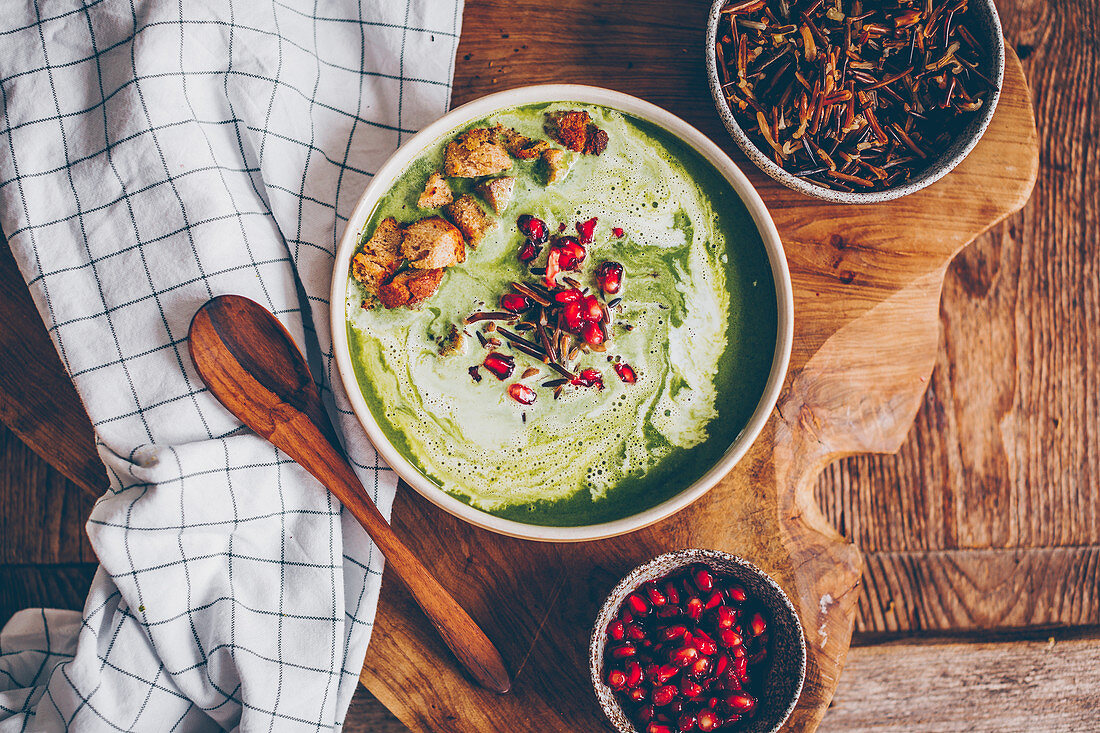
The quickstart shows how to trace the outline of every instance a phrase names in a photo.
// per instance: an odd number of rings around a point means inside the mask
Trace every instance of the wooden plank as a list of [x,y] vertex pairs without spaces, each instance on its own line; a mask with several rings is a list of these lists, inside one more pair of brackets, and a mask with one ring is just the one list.
[[97,566],[94,562],[60,565],[0,565],[0,628],[4,625],[15,612],[27,608],[47,607],[74,610],[81,610]]
[[1034,733],[1038,731],[1095,731],[1100,729],[1100,691],[1094,676],[1100,664],[1100,640],[1094,633],[1045,635],[1035,640],[1006,643],[969,643],[947,640],[896,643],[852,648],[843,680],[819,730],[823,733],[889,733],[991,731],[1002,733]]
[[1100,598],[1100,546],[1038,548],[865,553],[866,573],[859,597],[859,614],[856,628],[860,633],[883,632],[898,634],[931,631],[957,631],[1053,625],[1100,625]]
[[[1095,575],[1039,572],[1030,579],[1032,595],[1045,600],[1008,613],[997,595],[966,590],[956,582],[981,565],[987,549],[1005,550],[995,557],[1014,557],[1013,548],[1066,548],[1056,553],[1023,553],[1021,566],[999,561],[981,570],[987,587],[1011,587],[1019,583],[1025,568],[1046,569],[1084,563],[1100,545],[1100,386],[1096,366],[1100,361],[1100,249],[1095,242],[1100,226],[1100,162],[1090,146],[1100,135],[1100,118],[1077,101],[1100,96],[1100,85],[1093,25],[1095,3],[1084,0],[1042,5],[1026,0],[998,1],[1009,42],[1021,51],[1035,104],[1042,151],[1038,183],[1030,204],[962,252],[948,269],[940,312],[941,330],[935,371],[914,426],[897,456],[857,456],[828,467],[814,490],[827,518],[867,553],[890,553],[888,562],[868,562],[867,586],[861,596],[858,629],[896,631],[978,625],[1100,623],[1100,599],[1090,586],[1073,587],[1075,581],[1095,583]],[[901,597],[870,594],[874,586],[894,587],[901,569],[912,574]],[[932,611],[900,606],[919,597],[944,600],[950,609]],[[962,553],[979,550],[970,561]],[[943,567],[936,558],[953,558]]]
[[35,308],[28,290],[1,232],[0,234],[0,338],[0,421],[67,477],[95,496],[102,494],[107,485],[106,472],[95,450],[91,428],[86,413]]
[[0,566],[12,564],[41,564],[90,562],[96,559],[83,528],[94,501],[31,450],[8,429],[0,424],[0,543]]

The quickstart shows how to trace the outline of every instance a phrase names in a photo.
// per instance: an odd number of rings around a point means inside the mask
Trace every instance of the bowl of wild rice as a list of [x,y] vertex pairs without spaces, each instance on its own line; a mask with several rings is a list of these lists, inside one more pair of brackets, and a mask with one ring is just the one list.
[[709,17],[706,58],[711,90],[722,122],[746,155],[774,180],[807,195],[840,203],[871,203],[895,199],[935,183],[960,163],[977,144],[993,116],[1003,82],[1005,51],[999,16],[991,0],[715,0]]

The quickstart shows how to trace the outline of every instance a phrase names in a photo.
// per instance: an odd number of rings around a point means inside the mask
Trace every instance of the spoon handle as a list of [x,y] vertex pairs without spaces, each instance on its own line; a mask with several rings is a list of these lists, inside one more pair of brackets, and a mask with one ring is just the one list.
[[343,454],[309,370],[291,336],[272,314],[251,300],[238,296],[221,296],[206,303],[194,316],[190,330],[189,347],[194,364],[213,395],[233,414],[296,461],[328,488],[358,520],[387,559],[389,570],[398,575],[461,664],[481,686],[502,694],[510,690],[511,681],[499,652],[475,622],[398,537],[377,508]]

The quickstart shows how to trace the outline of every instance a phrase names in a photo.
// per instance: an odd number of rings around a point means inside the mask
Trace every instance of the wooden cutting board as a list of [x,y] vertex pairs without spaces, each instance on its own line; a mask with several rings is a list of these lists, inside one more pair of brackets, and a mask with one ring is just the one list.
[[393,519],[399,533],[498,643],[516,679],[511,695],[499,697],[469,684],[402,587],[386,578],[361,681],[410,728],[417,731],[585,731],[606,728],[587,679],[587,640],[595,613],[607,592],[631,567],[668,550],[691,546],[723,549],[751,559],[777,579],[798,606],[808,639],[809,663],[806,687],[787,729],[814,730],[832,698],[850,641],[862,562],[858,550],[825,522],[811,494],[816,476],[828,462],[856,453],[893,452],[905,437],[931,373],[937,347],[939,295],[947,263],[968,242],[1027,202],[1038,168],[1035,124],[1026,82],[1015,54],[1008,50],[1004,90],[994,120],[978,147],[957,170],[930,188],[892,203],[869,206],[838,206],[809,200],[774,183],[748,164],[721,128],[704,84],[701,46],[704,5],[683,7],[673,19],[660,2],[596,5],[565,0],[550,10],[531,2],[468,2],[456,74],[455,103],[521,84],[561,81],[597,84],[633,93],[664,106],[701,128],[734,156],[759,189],[783,238],[795,288],[795,336],[789,376],[770,422],[742,462],[704,498],[668,520],[624,537],[578,545],[541,544],[502,537],[461,523],[404,487],[394,504]]

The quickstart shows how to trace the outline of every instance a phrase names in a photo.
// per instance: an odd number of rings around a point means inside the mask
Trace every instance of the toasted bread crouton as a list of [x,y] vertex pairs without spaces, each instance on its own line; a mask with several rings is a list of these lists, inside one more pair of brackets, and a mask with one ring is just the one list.
[[413,268],[422,269],[444,268],[466,261],[465,243],[461,232],[447,220],[439,216],[432,216],[407,225],[402,243],[402,254]]
[[571,168],[575,156],[573,156],[560,149],[554,148],[545,151],[542,155],[542,160],[546,168],[546,181],[547,185],[558,183],[565,178]]
[[578,110],[552,112],[547,114],[545,129],[552,138],[570,150],[586,154],[600,155],[609,143],[607,133],[596,126],[587,111]]
[[388,308],[406,307],[411,308],[418,306],[433,295],[438,289],[444,273],[444,269],[435,269],[423,270],[409,269],[397,274],[388,282],[381,286],[378,296],[384,306]]
[[512,168],[512,161],[507,151],[493,139],[493,134],[489,128],[477,128],[468,131],[447,145],[444,166],[445,174],[452,177],[478,177],[492,175]]
[[450,187],[439,171],[432,173],[428,180],[424,191],[418,199],[418,207],[422,209],[435,209],[440,208],[452,202],[454,197]]
[[485,181],[477,185],[476,190],[491,206],[496,214],[501,215],[507,208],[513,195],[516,179],[515,177],[500,177]]
[[463,195],[445,208],[446,213],[454,223],[463,233],[469,246],[476,248],[486,232],[496,226],[496,222],[489,217],[476,199],[469,195]]
[[363,250],[354,256],[352,263],[352,276],[361,283],[368,292],[377,295],[382,284],[393,276],[400,265],[402,257],[402,242],[404,230],[393,217],[387,217],[380,222],[371,237],[363,246]]
[[549,141],[530,138],[511,128],[506,128],[499,124],[491,128],[493,139],[504,147],[511,155],[523,160],[531,160],[537,157],[545,150],[551,146]]

